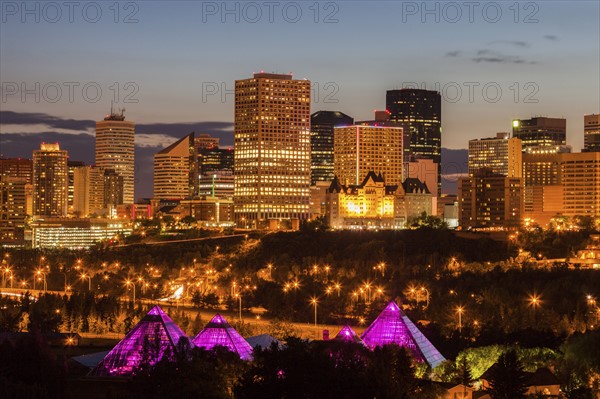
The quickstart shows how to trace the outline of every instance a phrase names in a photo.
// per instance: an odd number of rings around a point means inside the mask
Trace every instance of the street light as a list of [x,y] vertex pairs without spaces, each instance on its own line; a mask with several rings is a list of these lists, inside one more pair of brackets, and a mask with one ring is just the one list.
[[242,321],[242,298],[241,293],[236,294],[235,295],[239,300],[239,318],[240,324]]
[[125,283],[126,286],[130,286],[130,284],[133,288],[133,302],[135,305],[136,297],[136,293],[135,284],[130,280],[126,280]]
[[462,315],[464,311],[464,307],[460,306],[457,306],[456,311],[458,315],[458,325],[459,333],[463,332],[462,331]]
[[528,299],[529,303],[529,304],[533,309],[533,322],[535,325],[536,321],[536,311],[537,307],[541,306],[541,302],[540,295],[534,292],[534,293],[530,295]]
[[314,305],[314,318],[315,330],[318,338],[317,316],[317,311],[318,299],[317,297],[311,297],[310,299],[310,303]]
[[[44,287],[44,291],[48,291],[47,290],[46,273],[44,272],[40,269],[38,269],[35,274],[36,274],[39,281],[43,281]],[[35,291],[35,286],[36,278],[34,275],[34,289]],[[42,278],[43,276],[43,280]]]
[[334,287],[337,292],[337,295],[339,298],[341,289],[341,284],[338,282],[337,281],[334,285]]
[[80,276],[81,279],[83,280],[87,279],[88,281],[88,291],[91,291],[91,275],[87,275],[86,273],[82,273]]

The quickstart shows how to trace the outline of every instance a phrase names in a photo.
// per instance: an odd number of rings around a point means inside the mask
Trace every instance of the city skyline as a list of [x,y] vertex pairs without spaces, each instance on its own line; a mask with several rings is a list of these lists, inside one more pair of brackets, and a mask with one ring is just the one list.
[[[411,86],[441,91],[443,120],[442,148],[466,150],[469,139],[492,136],[499,131],[511,131],[511,120],[539,116],[567,118],[567,142],[578,152],[583,146],[583,115],[597,113],[600,108],[599,52],[588,45],[600,36],[597,1],[521,3],[517,10],[508,3],[487,3],[474,8],[472,16],[462,3],[449,3],[460,8],[460,18],[453,18],[456,9],[443,3],[434,3],[433,13],[420,9],[420,3],[369,2],[368,14],[364,2],[320,2],[317,16],[309,4],[300,3],[302,18],[294,23],[291,12],[283,16],[280,7],[269,22],[267,10],[262,10],[261,19],[253,20],[249,9],[240,7],[239,15],[227,15],[218,2],[185,3],[186,13],[182,12],[182,3],[120,3],[118,15],[106,5],[98,22],[76,10],[71,23],[66,9],[57,21],[40,5],[39,15],[25,15],[19,3],[16,10],[5,8],[1,30],[2,81],[1,150],[3,156],[25,156],[42,141],[57,142],[70,151],[71,159],[91,162],[93,130],[91,123],[109,112],[111,101],[127,110],[128,119],[136,122],[136,160],[141,180],[152,180],[143,169],[151,167],[153,154],[193,131],[221,135],[224,146],[233,144],[233,81],[257,71],[293,73],[295,79],[309,78],[313,83],[311,113],[321,110],[341,111],[359,120],[371,119],[373,109],[385,109],[385,91]],[[246,42],[236,37],[249,37],[275,46],[253,46],[250,52]],[[579,21],[577,31],[567,30],[561,22],[566,19]],[[119,59],[119,68],[103,68],[107,56]],[[20,89],[35,91],[38,83],[39,101]],[[273,48],[279,49],[276,61],[269,56]],[[54,83],[63,89],[57,101]],[[140,196],[149,196],[150,187],[140,190]],[[73,102],[69,102],[69,84],[73,87]],[[492,18],[496,6],[500,10],[499,19]],[[289,37],[299,46],[285,46]],[[368,50],[363,57],[355,52],[360,48]],[[497,99],[495,93],[498,86],[503,93]],[[103,93],[93,96],[97,86]],[[286,34],[273,36],[275,29]],[[84,99],[83,86],[90,90]]]

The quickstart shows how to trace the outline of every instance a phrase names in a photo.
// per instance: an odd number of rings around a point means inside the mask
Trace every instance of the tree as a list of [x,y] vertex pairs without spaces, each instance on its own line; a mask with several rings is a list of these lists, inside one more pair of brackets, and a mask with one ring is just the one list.
[[443,229],[447,229],[448,227],[447,223],[440,218],[432,215],[428,215],[424,210],[419,216],[411,220],[410,226],[414,228],[422,228]]
[[491,367],[489,376],[490,388],[489,393],[493,399],[521,399],[526,397],[527,387],[525,384],[526,376],[522,365],[517,356],[516,351],[511,349],[500,356],[496,364]]
[[411,357],[405,348],[394,345],[387,345],[383,347],[377,347],[370,355],[369,363],[367,372],[369,384],[371,384],[370,391],[373,397],[384,399],[410,399],[414,398],[414,394],[417,389]]

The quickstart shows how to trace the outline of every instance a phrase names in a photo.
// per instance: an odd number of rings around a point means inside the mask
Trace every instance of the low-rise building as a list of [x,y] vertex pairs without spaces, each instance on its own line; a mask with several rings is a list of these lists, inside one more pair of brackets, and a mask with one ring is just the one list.
[[30,224],[31,232],[32,248],[52,248],[83,249],[88,248],[103,240],[115,240],[120,235],[126,236],[131,234],[132,228],[128,222],[121,220],[82,218],[47,218],[36,220]]
[[414,178],[407,179],[400,185],[387,185],[382,175],[370,171],[359,185],[342,185],[336,176],[326,191],[326,200],[325,213],[329,226],[333,228],[366,229],[398,229],[405,228],[410,220],[420,216],[423,212],[432,215],[432,195],[424,182]]

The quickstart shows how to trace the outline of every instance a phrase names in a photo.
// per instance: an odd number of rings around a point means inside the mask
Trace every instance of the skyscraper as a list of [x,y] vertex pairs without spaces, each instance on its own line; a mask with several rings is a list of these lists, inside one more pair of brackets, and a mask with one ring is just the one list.
[[311,115],[311,185],[315,185],[317,181],[329,181],[333,180],[334,174],[334,127],[345,126],[351,126],[354,122],[353,118],[339,111],[317,111]]
[[74,183],[74,177],[76,169],[84,166],[84,162],[80,161],[67,161],[68,173],[68,214],[73,216],[74,212],[74,188],[75,190]]
[[483,168],[491,169],[493,173],[511,177],[522,177],[522,151],[521,140],[518,138],[508,138],[509,133],[497,133],[496,138],[489,138],[469,140],[468,161],[469,175],[473,175],[479,170]]
[[235,147],[234,160],[235,182],[235,208],[236,220],[239,224],[265,227],[268,221],[271,228],[276,220],[295,220],[308,218],[310,197],[310,114],[311,84],[309,80],[294,80],[291,75],[263,73],[255,73],[253,78],[235,81]]
[[535,117],[530,119],[517,119],[513,120],[513,137],[522,139],[522,148],[524,152],[531,148],[566,145],[566,119],[562,118]]
[[[436,164],[441,165],[441,125],[442,121],[441,110],[441,96],[439,92],[420,89],[401,89],[399,90],[388,90],[386,94],[386,108],[390,115],[390,121],[400,123],[406,127],[405,137],[405,157],[409,153],[428,159],[432,159]],[[438,197],[441,192],[441,167],[438,166]],[[410,143],[409,147],[406,143]]]
[[134,203],[134,145],[135,123],[131,121],[125,121],[124,110],[119,113],[113,112],[111,108],[111,114],[106,116],[103,121],[96,122],[96,166],[107,169],[112,169],[118,174],[123,177],[124,186],[123,191],[123,201],[126,205]]
[[525,179],[525,216],[542,225],[547,223],[558,214],[570,217],[578,215],[596,217],[600,216],[600,152],[592,152],[588,153],[527,153],[523,155],[523,168]]
[[600,114],[592,114],[590,115],[584,115],[584,152],[600,152]]
[[68,170],[67,166],[68,152],[60,149],[59,143],[51,144],[42,143],[39,150],[33,150],[33,217],[63,217],[67,216],[68,195]]
[[32,179],[32,159],[10,158],[6,158],[4,159],[0,159],[0,176],[3,176],[13,178],[21,178],[26,179],[27,183],[31,183]]
[[210,148],[219,147],[220,138],[211,136],[210,134],[198,134],[194,133],[195,137],[194,142],[195,147],[197,152],[202,149],[206,149]]
[[489,169],[484,168],[476,171],[472,176],[459,178],[458,187],[459,217],[460,225],[464,228],[515,228],[520,226],[523,209],[523,187],[521,178],[509,177],[494,173]]
[[225,170],[229,171],[233,171],[234,163],[234,150],[231,148],[221,148],[215,146],[207,148],[198,148],[198,161],[201,176],[216,171],[221,171]]
[[342,184],[351,184],[358,185],[369,172],[374,172],[383,177],[388,184],[397,185],[402,184],[402,174],[403,168],[402,155],[403,127],[360,125],[352,125],[344,127],[335,127],[334,162],[334,172]]
[[198,174],[197,169],[197,159],[194,144],[194,133],[191,133],[155,154],[154,159],[154,198],[186,198],[193,197],[197,191]]

